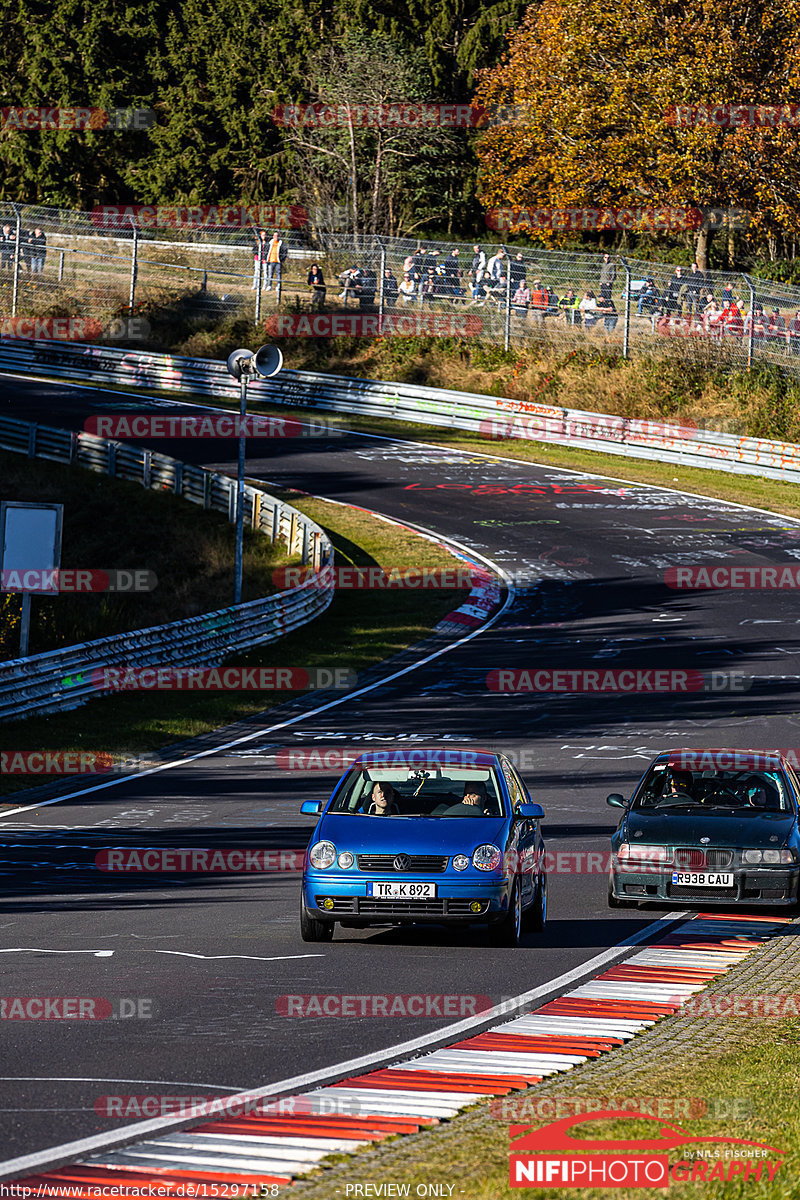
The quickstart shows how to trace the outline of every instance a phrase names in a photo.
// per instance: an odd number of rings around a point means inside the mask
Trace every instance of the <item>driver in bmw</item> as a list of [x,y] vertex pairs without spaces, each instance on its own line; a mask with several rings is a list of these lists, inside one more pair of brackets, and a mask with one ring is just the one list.
[[664,798],[671,797],[684,797],[690,800],[694,800],[692,789],[692,776],[690,771],[674,770],[669,771],[667,791],[664,794]]

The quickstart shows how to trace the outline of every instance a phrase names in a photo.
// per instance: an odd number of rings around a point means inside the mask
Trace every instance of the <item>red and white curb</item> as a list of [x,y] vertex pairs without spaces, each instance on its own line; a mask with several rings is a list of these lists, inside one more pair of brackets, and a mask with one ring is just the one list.
[[446,1047],[266,1105],[262,1115],[225,1118],[93,1156],[81,1162],[19,1180],[40,1196],[57,1195],[67,1185],[74,1200],[94,1200],[100,1186],[114,1186],[121,1197],[149,1185],[158,1185],[160,1196],[189,1196],[188,1184],[287,1185],[333,1154],[346,1154],[362,1146],[448,1119],[477,1100],[535,1086],[545,1078],[611,1051],[665,1016],[675,1013],[688,999],[741,961],[792,920],[786,917],[699,913],[644,949],[538,1009]]

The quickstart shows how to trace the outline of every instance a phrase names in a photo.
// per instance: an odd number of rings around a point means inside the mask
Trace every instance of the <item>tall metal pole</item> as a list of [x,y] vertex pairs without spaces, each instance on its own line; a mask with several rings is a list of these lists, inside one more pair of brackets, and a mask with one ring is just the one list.
[[138,228],[131,217],[131,224],[133,232],[129,293],[129,314],[132,316],[134,312],[135,296],[138,268]]
[[258,243],[257,272],[256,301],[255,310],[255,326],[259,325],[261,317],[262,291],[263,253],[263,241],[259,232]]
[[384,293],[386,260],[386,251],[383,243],[381,240],[380,249],[380,270],[379,293],[379,328],[381,327],[384,311]]
[[753,283],[749,276],[745,275],[745,279],[749,288],[750,298],[750,326],[748,338],[747,366],[748,370],[752,367],[754,344],[754,315],[755,291]]
[[511,264],[510,255],[507,251],[506,258],[506,288],[505,309],[504,332],[504,350],[508,351],[510,347],[511,302]]
[[21,216],[18,208],[15,209],[16,225],[16,231],[15,250],[13,270],[12,299],[12,317],[16,317],[17,313],[19,281],[21,242]]
[[240,423],[238,445],[237,486],[235,541],[235,581],[234,604],[239,605],[242,601],[243,553],[245,441],[245,429],[247,386],[247,373],[242,373],[240,380]]
[[20,658],[24,658],[28,656],[29,652],[29,640],[31,605],[31,592],[23,592],[22,597],[22,606],[20,630]]
[[631,285],[631,271],[626,259],[621,257],[622,262],[626,273],[625,298],[624,334],[623,351],[623,356],[626,360],[629,356],[630,332]]

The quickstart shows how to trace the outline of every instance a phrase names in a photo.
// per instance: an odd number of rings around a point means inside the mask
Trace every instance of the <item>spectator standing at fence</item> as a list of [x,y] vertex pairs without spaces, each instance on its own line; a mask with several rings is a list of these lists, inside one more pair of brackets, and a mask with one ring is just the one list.
[[611,296],[606,297],[600,297],[597,304],[596,311],[597,315],[603,317],[604,323],[604,329],[606,333],[611,333],[615,330],[618,320],[618,313]]
[[681,291],[685,286],[685,277],[684,279],[682,268],[678,266],[665,291],[665,310],[667,315],[671,315],[674,311],[680,311],[680,299]]
[[416,281],[408,271],[404,275],[399,287],[399,294],[404,306],[411,302],[417,296],[417,285]]
[[32,247],[33,230],[21,230],[21,242],[20,259],[22,268],[28,273],[31,273]]
[[786,324],[778,308],[774,308],[770,314],[766,332],[767,338],[773,341],[787,341]]
[[530,304],[532,314],[535,321],[542,322],[548,307],[549,298],[546,287],[544,287],[538,278],[533,281]]
[[511,279],[511,287],[513,293],[520,285],[526,281],[526,265],[522,253],[518,252],[513,261],[510,262],[509,267]]
[[457,247],[453,247],[443,261],[442,265],[443,271],[446,281],[446,286],[447,290],[452,297],[458,296],[460,292],[460,275],[459,250]]
[[253,256],[254,258],[254,274],[251,290],[257,290],[259,283],[259,274],[261,274],[261,285],[263,288],[266,277],[267,258],[269,249],[269,244],[266,230],[256,230],[254,238]]
[[706,331],[710,336],[721,337],[723,331],[725,319],[725,315],[721,307],[712,297],[709,303],[705,306],[703,314],[703,324]]
[[637,311],[639,316],[643,315],[645,309],[652,314],[658,305],[659,297],[653,278],[647,278],[639,292]]
[[617,275],[617,270],[616,265],[609,254],[605,253],[603,256],[603,261],[600,272],[600,282],[599,295],[601,300],[610,299],[612,291]]
[[384,272],[383,283],[383,300],[385,308],[394,308],[398,299],[399,289],[397,280],[390,268],[387,267]]
[[312,288],[311,307],[311,311],[323,312],[326,295],[326,287],[323,273],[318,264],[314,263],[309,270],[307,278],[308,285]]
[[5,269],[11,269],[13,265],[13,261],[15,244],[15,235],[10,225],[6,223],[2,228],[2,234],[0,234],[0,266]]
[[[743,335],[744,331],[744,320],[742,312],[736,300],[732,299],[731,303],[723,311],[725,315],[725,322],[728,333],[735,337],[740,339]],[[763,318],[763,310],[758,309],[756,329],[757,331],[760,325],[761,332],[760,337],[762,338],[765,331],[765,324]]]
[[281,283],[284,263],[288,255],[288,248],[279,233],[275,230],[268,245],[267,254],[267,291],[272,290],[273,277],[279,287]]
[[558,309],[564,313],[567,324],[574,325],[577,319],[579,300],[573,289],[568,289],[564,297],[561,298],[558,303]]
[[693,262],[686,286],[687,307],[690,313],[701,312],[701,298],[706,288],[707,284],[705,273],[699,267],[697,262]]
[[597,321],[597,301],[593,291],[586,291],[578,307],[583,320],[585,330],[593,329]]
[[519,284],[512,297],[511,301],[514,314],[521,317],[526,318],[531,304],[531,292],[524,279]]
[[47,248],[47,238],[40,226],[36,225],[31,238],[31,255],[30,268],[33,273],[38,274],[43,272],[45,263]]
[[359,301],[359,306],[361,310],[368,310],[374,307],[375,300],[375,296],[377,289],[377,277],[375,272],[371,266],[365,266],[361,271],[360,277],[354,289]]
[[733,301],[733,284],[728,283],[723,287],[721,299],[722,307],[725,308]]
[[479,292],[479,287],[486,271],[486,255],[479,245],[474,245],[470,273],[472,288],[472,295],[473,299],[477,299]]
[[788,343],[791,352],[795,355],[800,354],[800,308],[789,323],[787,331]]
[[494,256],[489,258],[486,264],[486,274],[488,281],[490,287],[497,287],[501,281],[505,279],[505,270],[507,265],[505,252],[501,247]]

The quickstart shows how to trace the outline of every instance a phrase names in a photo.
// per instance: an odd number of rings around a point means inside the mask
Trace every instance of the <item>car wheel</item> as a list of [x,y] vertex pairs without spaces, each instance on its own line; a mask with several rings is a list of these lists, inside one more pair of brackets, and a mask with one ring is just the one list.
[[306,942],[330,942],[333,938],[335,922],[327,922],[312,917],[308,912],[305,904],[301,900],[301,916],[300,923],[302,940]]
[[500,920],[489,925],[489,937],[493,945],[513,947],[519,945],[522,929],[522,917],[521,894],[518,882],[515,880],[509,902],[509,908],[507,914]]
[[535,899],[529,910],[524,914],[524,928],[536,932],[540,932],[545,928],[547,912],[547,877],[543,872],[539,878]]
[[608,889],[608,908],[636,908],[638,902],[619,899],[614,896],[613,891],[613,880],[609,876]]

